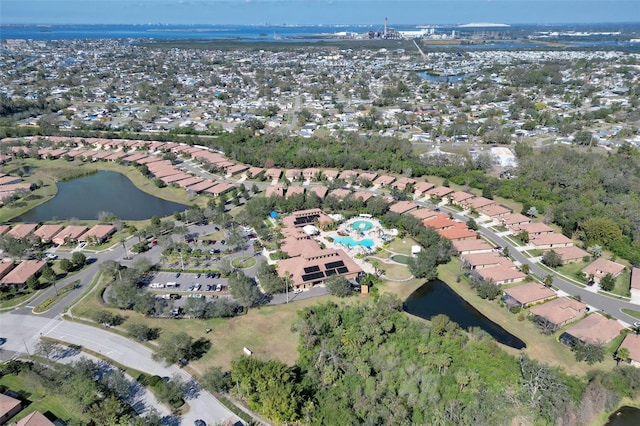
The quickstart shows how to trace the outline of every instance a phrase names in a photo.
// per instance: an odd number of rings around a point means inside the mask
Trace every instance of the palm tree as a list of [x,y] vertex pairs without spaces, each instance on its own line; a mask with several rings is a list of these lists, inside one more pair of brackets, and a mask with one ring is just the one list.
[[126,259],[128,257],[127,254],[127,249],[125,243],[126,239],[123,237],[121,237],[120,240],[120,242],[123,248],[124,252],[124,258]]
[[614,357],[617,363],[618,366],[620,362],[623,362],[629,359],[630,353],[628,348],[624,347],[621,348],[619,348]]

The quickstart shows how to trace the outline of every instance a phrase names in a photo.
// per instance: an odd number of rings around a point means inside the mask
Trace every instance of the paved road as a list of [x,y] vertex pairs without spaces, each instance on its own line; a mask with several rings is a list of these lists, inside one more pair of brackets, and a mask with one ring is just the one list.
[[[167,366],[152,359],[152,351],[144,346],[118,335],[99,328],[62,320],[58,318],[49,318],[20,315],[16,313],[0,314],[0,323],[2,330],[2,336],[8,340],[2,345],[2,355],[9,355],[25,353],[33,354],[40,336],[46,336],[89,349],[117,362],[149,374],[165,377],[180,376],[184,382],[190,383],[191,387],[197,389],[197,385],[192,377],[175,365]],[[222,423],[230,419],[234,421],[241,421],[237,417],[209,393],[203,390],[196,390],[187,401],[191,409],[182,419],[182,424],[193,424],[196,419],[204,419],[209,424],[215,424]]]
[[[556,275],[554,275],[553,285],[559,289],[571,295],[580,296],[582,302],[608,314],[629,325],[633,324],[637,320],[621,311],[622,307],[639,311],[640,305],[635,304],[597,293],[575,285]],[[531,272],[541,277],[548,276],[549,272],[541,268],[537,263],[533,262],[521,253],[507,241],[486,227],[480,226],[479,233],[502,247],[508,247],[510,255],[522,264],[529,264]],[[466,222],[468,218],[456,211],[444,207],[440,207],[451,212],[456,219]]]

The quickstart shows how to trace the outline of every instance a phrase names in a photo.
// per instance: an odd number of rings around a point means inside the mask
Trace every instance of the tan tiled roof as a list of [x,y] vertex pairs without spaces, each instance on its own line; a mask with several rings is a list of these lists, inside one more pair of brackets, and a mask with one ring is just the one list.
[[578,318],[586,312],[586,304],[583,303],[571,298],[564,297],[530,308],[530,312],[533,314],[541,317],[553,324],[564,324]]
[[612,340],[619,335],[623,328],[616,320],[609,319],[599,314],[595,313],[590,315],[567,330],[565,332],[586,343],[599,344],[605,344]]
[[619,349],[621,348],[625,348],[629,350],[629,359],[633,360],[640,363],[640,335],[631,333],[626,336]]
[[504,293],[510,296],[514,299],[522,304],[527,304],[551,298],[557,295],[555,292],[541,284],[535,282],[531,282],[504,290]]

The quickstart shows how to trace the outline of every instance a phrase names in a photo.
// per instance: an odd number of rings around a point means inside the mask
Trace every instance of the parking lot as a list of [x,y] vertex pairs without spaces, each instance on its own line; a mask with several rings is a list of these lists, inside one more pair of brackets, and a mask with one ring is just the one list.
[[[207,273],[192,273],[158,272],[150,276],[148,288],[159,296],[165,296],[165,298],[176,300],[175,306],[181,306],[186,298],[191,297],[200,297],[194,295],[199,294],[205,297],[228,296],[228,280],[219,274]],[[181,303],[177,302],[181,299]]]

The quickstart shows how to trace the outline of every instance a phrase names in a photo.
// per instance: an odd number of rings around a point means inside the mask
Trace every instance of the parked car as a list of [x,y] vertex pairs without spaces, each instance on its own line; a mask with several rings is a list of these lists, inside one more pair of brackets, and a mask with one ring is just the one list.
[[175,275],[176,278],[180,277],[181,273],[179,272],[178,271]]
[[195,287],[195,285],[191,285],[186,289],[189,291],[194,291]]
[[196,291],[200,290],[201,286],[201,284],[197,283],[194,286],[194,291]]
[[221,284],[217,284],[215,288],[215,291],[218,292],[222,291],[223,288]]
[[200,278],[201,277],[201,273],[196,273],[196,278]]
[[196,419],[194,423],[195,426],[207,426],[206,422],[205,421],[201,419]]
[[213,289],[213,285],[207,284],[205,287],[205,291],[212,291]]
[[55,254],[51,253],[47,253],[46,256],[47,260],[48,259],[54,260],[57,259],[58,256]]
[[303,290],[298,288],[294,290],[293,293],[295,294],[299,294],[303,292]]
[[200,293],[193,293],[188,295],[189,298],[203,298],[204,296]]

